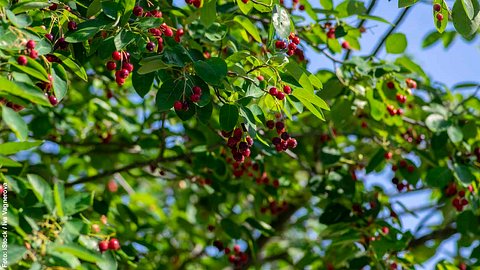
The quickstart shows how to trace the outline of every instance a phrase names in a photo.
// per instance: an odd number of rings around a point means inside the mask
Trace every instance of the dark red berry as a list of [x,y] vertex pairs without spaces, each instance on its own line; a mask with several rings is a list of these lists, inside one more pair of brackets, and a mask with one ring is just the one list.
[[37,51],[32,49],[29,54],[30,58],[35,59],[39,58],[38,57],[38,53]]
[[441,22],[441,20],[442,22],[444,18],[443,14],[439,13],[436,15],[436,19]]
[[32,50],[30,49],[35,49],[35,45],[36,45],[35,41],[31,40],[27,41],[27,46],[26,44],[27,49]]
[[133,64],[126,62],[124,62],[122,66],[122,69],[126,69],[127,70],[131,73],[132,72],[134,68]]
[[283,100],[285,98],[285,94],[282,92],[277,92],[277,94],[275,95],[278,100]]
[[192,87],[192,90],[194,94],[200,95],[202,94],[202,90],[199,86],[196,86]]
[[122,69],[121,71],[120,69],[119,76],[120,78],[125,79],[129,76],[130,72],[126,69]]
[[252,138],[249,136],[247,136],[246,139],[247,144],[250,148],[252,146],[254,142]]
[[273,137],[275,138],[272,138],[272,141],[273,145],[279,145],[281,142],[281,138],[277,137]]
[[284,93],[288,95],[291,94],[292,90],[290,86],[286,85],[283,87],[283,89]]
[[437,3],[433,5],[433,7],[434,11],[438,12],[441,11],[441,5]]
[[278,92],[277,88],[273,87],[269,89],[269,93],[273,96],[277,96],[276,95]]
[[196,94],[192,94],[190,97],[191,101],[195,103],[199,101],[200,101],[200,95]]
[[133,14],[138,17],[142,16],[143,12],[143,8],[139,6],[135,6],[133,10]]
[[68,24],[68,28],[70,31],[74,31],[77,30],[77,23],[74,21],[69,21]]
[[183,105],[181,101],[175,101],[174,105],[174,109],[177,111],[181,111],[183,107]]
[[46,35],[45,33],[45,39],[46,37],[49,41],[53,41],[54,37],[51,33],[47,33]]
[[292,40],[293,43],[297,45],[301,44],[300,43],[300,41],[299,37],[295,36]]
[[51,95],[49,96],[48,97],[49,101],[52,106],[54,106],[58,104],[58,101],[56,97],[52,95]]
[[154,50],[156,46],[157,45],[153,42],[148,42],[146,45],[146,49],[149,51],[154,51]]
[[57,10],[58,6],[56,3],[53,3],[53,4],[49,6],[49,10],[53,11]]
[[387,152],[384,154],[384,158],[388,160],[389,160],[393,157],[393,153],[391,152]]
[[267,128],[272,129],[275,127],[275,122],[272,120],[268,120],[266,123]]
[[395,88],[395,85],[393,81],[388,81],[390,82],[387,82],[386,86],[388,87],[386,88],[393,89]]
[[279,121],[280,122],[276,122],[275,124],[275,128],[276,126],[277,131],[283,130],[285,126],[284,123]]
[[350,45],[348,41],[343,41],[341,46],[342,46],[343,49],[349,50],[350,49]]
[[23,66],[27,65],[28,60],[27,59],[25,56],[22,55],[17,58],[17,62],[19,65],[23,65]]
[[288,46],[288,49],[291,51],[295,51],[296,47],[297,48],[296,44],[292,42],[292,44],[291,42]]
[[111,71],[116,69],[116,63],[113,61],[108,61],[106,65],[106,67],[108,70],[112,70]]

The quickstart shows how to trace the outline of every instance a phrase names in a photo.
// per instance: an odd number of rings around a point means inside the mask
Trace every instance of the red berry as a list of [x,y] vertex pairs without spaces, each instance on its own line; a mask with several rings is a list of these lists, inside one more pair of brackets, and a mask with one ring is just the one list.
[[181,101],[175,101],[174,105],[174,109],[177,111],[181,111],[183,109],[183,105]]
[[288,46],[288,49],[292,51],[295,51],[296,47],[297,48],[296,44],[292,42],[292,44],[291,42]]
[[402,167],[406,167],[407,165],[407,161],[405,160],[401,160],[399,164],[401,168]]
[[38,52],[35,50],[31,50],[29,54],[30,58],[35,59],[39,58],[38,57]]
[[298,144],[295,138],[289,138],[287,141],[287,147],[292,149],[297,147],[297,143]]
[[120,52],[116,51],[115,50],[112,54],[112,58],[115,60],[120,61],[122,58],[122,56]]
[[241,139],[243,132],[241,128],[235,128],[235,129],[233,133],[233,137],[237,138],[239,140]]
[[101,253],[102,251],[102,253],[106,251],[107,249],[108,251],[109,245],[108,241],[104,240],[105,241],[100,241],[98,244],[98,246]]
[[386,152],[384,155],[385,159],[389,160],[390,159],[393,157],[393,153],[391,152]]
[[335,30],[334,28],[330,28],[328,32],[327,33],[327,38],[331,39],[335,39],[336,38],[335,34]]
[[248,136],[245,138],[248,146],[251,147],[253,145],[254,141],[250,136]]
[[283,89],[284,93],[288,95],[291,94],[292,90],[290,86],[286,85],[283,87]]
[[138,17],[142,16],[143,12],[143,8],[139,6],[135,6],[133,10],[133,14]]
[[292,37],[292,42],[297,45],[301,44],[300,43],[300,38],[296,36],[293,38]]
[[48,97],[49,101],[52,106],[54,106],[58,104],[58,101],[56,97],[52,95],[51,95],[49,96]]
[[229,247],[226,247],[224,250],[224,252],[225,254],[229,254],[231,251]]
[[436,15],[437,20],[441,22],[444,18],[443,14],[439,13]]
[[234,253],[238,254],[241,250],[239,245],[234,245],[233,252],[234,250]]
[[126,69],[122,68],[124,69],[120,70],[119,75],[120,78],[125,79],[129,76],[130,72]]
[[272,138],[272,144],[275,145],[279,145],[281,142],[281,138],[277,137],[273,137],[275,138]]
[[277,92],[277,94],[275,95],[278,100],[283,100],[285,98],[285,94],[282,92]]
[[347,41],[343,41],[341,46],[342,46],[343,49],[349,50],[350,48],[349,42]]
[[410,164],[410,165],[407,166],[407,170],[410,174],[411,173],[415,170],[415,167],[414,166]]
[[386,227],[382,227],[382,233],[384,234],[388,234],[389,232],[389,228],[385,226]]
[[28,40],[26,44],[26,48],[30,50],[35,48],[36,44],[35,41],[31,40]]
[[305,10],[305,6],[303,5],[299,5],[299,10],[301,11]]
[[272,96],[276,96],[278,92],[277,88],[273,87],[271,88],[270,88],[269,92]]
[[264,80],[264,77],[262,75],[258,75],[260,76],[257,76],[257,80],[262,81]]
[[458,196],[463,198],[464,196],[465,198],[465,192],[466,191],[462,190],[458,192]]
[[53,41],[54,38],[52,34],[51,33],[47,33],[46,35],[45,33],[45,39],[46,37],[49,41]]
[[286,42],[281,40],[277,40],[275,43],[275,47],[278,49],[282,50],[287,48],[287,46]]
[[118,240],[116,238],[112,238],[112,240],[111,238],[108,244],[108,248],[112,250],[118,250],[120,249],[120,245]]
[[113,180],[110,180],[107,184],[107,188],[109,192],[114,193],[118,191],[118,186],[115,180],[111,179]]
[[267,128],[272,129],[274,128],[275,124],[276,123],[272,120],[268,120],[266,123]]
[[192,87],[192,90],[194,94],[200,95],[202,94],[202,90],[199,86],[196,86]]
[[412,89],[415,89],[417,86],[416,80],[415,82],[413,79],[408,78],[409,79],[406,79],[407,88],[408,87]]
[[190,97],[191,101],[195,103],[199,101],[200,101],[200,95],[196,94],[192,94]]
[[74,21],[69,21],[68,24],[68,28],[70,31],[74,31],[77,30],[77,23]]
[[278,131],[279,131],[283,130],[285,126],[284,123],[279,121],[279,122],[276,123],[275,126],[277,130]]
[[122,66],[122,69],[126,69],[127,70],[131,73],[132,72],[134,68],[133,64],[126,62],[124,62]]
[[27,65],[27,61],[28,61],[26,57],[22,55],[17,58],[17,62],[19,65],[23,65],[23,66]]
[[245,4],[247,4],[249,0],[243,0],[241,1]]
[[108,61],[106,65],[106,67],[108,70],[112,70],[111,71],[116,69],[116,63],[113,61]]
[[173,35],[173,32],[171,28],[170,27],[166,27],[163,32],[165,35],[165,36],[170,37],[174,36]]
[[193,0],[193,5],[197,8],[199,8],[201,5],[201,1],[199,0]]
[[119,86],[123,85],[125,83],[125,79],[120,77],[119,75],[117,78],[116,76],[116,81]]
[[53,3],[53,4],[49,6],[49,10],[54,11],[58,8],[58,5],[55,3]]
[[231,263],[235,263],[236,261],[236,256],[232,254],[232,255],[229,256],[229,260]]
[[437,3],[433,5],[433,7],[434,11],[439,12],[441,9],[441,5]]
[[180,29],[177,29],[176,36],[179,36],[180,37],[184,35],[184,30],[182,28],[178,28]]

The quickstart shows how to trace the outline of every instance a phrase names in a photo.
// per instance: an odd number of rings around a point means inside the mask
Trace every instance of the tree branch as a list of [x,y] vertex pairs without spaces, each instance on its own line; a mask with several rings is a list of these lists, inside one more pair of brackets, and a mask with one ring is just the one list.
[[407,248],[412,249],[425,244],[427,242],[431,240],[438,239],[447,239],[457,233],[456,229],[450,226],[447,227],[442,229],[441,229],[433,231],[430,233],[419,238],[411,240]]
[[390,28],[384,35],[373,51],[370,57],[375,57],[378,53],[382,47],[388,37],[393,33],[396,28],[403,20],[406,16],[410,9],[410,7],[407,7],[402,11],[393,24]]
[[68,187],[83,183],[89,182],[118,173],[128,171],[132,169],[143,167],[149,165],[153,163],[164,162],[172,162],[181,160],[187,158],[187,155],[181,155],[172,157],[164,158],[158,158],[156,159],[133,163],[123,167],[111,170],[105,171],[101,173],[91,176],[80,178],[73,181],[65,184]]
[[[376,0],[372,0],[369,5],[365,14],[365,15],[369,15],[373,9],[376,3]],[[351,52],[351,50],[347,50],[347,51],[343,59],[343,61],[345,61],[349,59]],[[362,19],[359,23],[356,28],[358,29],[362,27],[365,24],[366,20],[367,19]]]

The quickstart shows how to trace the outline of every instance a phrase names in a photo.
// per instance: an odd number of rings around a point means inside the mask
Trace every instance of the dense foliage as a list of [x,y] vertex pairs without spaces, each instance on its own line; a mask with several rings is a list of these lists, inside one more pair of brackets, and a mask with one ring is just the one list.
[[[417,0],[398,0],[399,16],[395,21],[370,15],[378,1],[320,0],[321,8],[314,8],[308,1],[258,0],[192,0],[174,5],[171,1],[97,0],[55,1],[0,0],[0,100],[1,104],[0,175],[8,205],[8,256],[10,269],[221,269],[225,267],[267,269],[404,269],[412,269],[430,259],[443,241],[457,234],[456,249],[467,248],[468,255],[459,252],[448,261],[438,261],[438,269],[480,269],[480,235],[479,184],[480,170],[479,97],[459,94],[456,89],[480,89],[479,83],[460,83],[452,89],[432,79],[405,52],[407,37],[395,28],[417,4]],[[432,1],[432,24],[418,27],[437,28],[424,39],[425,48],[441,40],[448,47],[454,38],[475,41],[480,21],[478,0]],[[441,223],[413,231],[404,228],[398,217],[418,210],[441,214]],[[390,24],[370,55],[358,55],[362,35],[370,24]],[[393,210],[403,206],[394,198],[420,190],[431,190],[431,201],[418,202],[419,209]],[[395,186],[399,193],[393,194],[380,187],[366,188],[362,180],[364,174],[384,172],[386,186]],[[309,71],[307,48],[331,60],[332,70]],[[379,59],[377,54],[384,46],[394,61]],[[425,225],[433,213],[420,222]]]

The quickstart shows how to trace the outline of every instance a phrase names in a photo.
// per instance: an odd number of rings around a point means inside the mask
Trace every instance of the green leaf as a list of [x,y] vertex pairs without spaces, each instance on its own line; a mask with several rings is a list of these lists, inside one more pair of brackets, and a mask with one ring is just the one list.
[[333,9],[333,1],[331,0],[320,0],[320,4],[322,5],[324,9],[330,10]]
[[132,84],[137,94],[143,98],[150,90],[152,87],[154,81],[155,75],[155,73],[150,73],[143,75],[142,74],[138,74],[138,72],[134,71],[132,75]]
[[32,22],[33,21],[31,17],[25,14],[16,15],[11,11],[7,9],[6,12],[7,17],[11,23],[15,26],[19,28],[25,28],[29,26]]
[[228,104],[224,104],[220,109],[219,120],[221,129],[227,131],[231,131],[236,126],[239,116],[239,110],[237,106]]
[[7,155],[15,154],[21,151],[27,150],[40,145],[44,142],[42,141],[33,141],[29,142],[9,142],[1,144],[0,145],[0,154]]
[[435,167],[437,168],[430,169],[427,173],[425,180],[428,185],[434,187],[442,188],[452,181],[453,177],[453,173],[452,172],[449,168],[445,167]]
[[214,85],[219,85],[227,75],[227,65],[223,59],[216,57],[209,59],[205,61],[202,60],[194,62],[194,68],[198,76],[208,83]]
[[55,251],[68,253],[75,256],[84,261],[90,262],[92,263],[96,263],[102,260],[102,257],[97,253],[91,250],[89,250],[79,245],[75,244],[71,243],[73,244],[66,244],[54,246],[53,249]]
[[49,211],[53,211],[54,207],[54,203],[52,191],[50,186],[44,179],[37,175],[32,174],[28,174],[27,177],[30,184],[32,188],[32,190],[38,200],[38,201],[43,202]]
[[374,170],[385,160],[384,156],[386,152],[383,148],[379,148],[375,154],[373,155],[368,164],[366,168],[366,172],[367,174],[373,171]]
[[463,139],[463,135],[462,130],[458,127],[454,126],[450,126],[447,128],[447,132],[449,137],[452,142],[456,144],[462,141]]
[[27,65],[25,66],[18,65],[16,62],[10,62],[15,68],[16,69],[20,70],[25,73],[33,77],[42,81],[48,81],[48,75],[44,67],[36,61],[34,59],[28,58]]
[[24,246],[14,245],[15,244],[10,244],[9,243],[8,248],[6,251],[7,254],[3,255],[4,256],[8,256],[7,265],[13,265],[22,260],[23,256],[26,254],[27,250]]
[[0,155],[0,167],[21,167],[22,165],[22,164],[16,161],[4,156]]
[[65,70],[61,65],[57,63],[53,63],[52,66],[51,73],[53,80],[53,89],[56,97],[58,101],[59,101],[64,98],[65,95],[67,91],[67,81],[68,79],[67,74]]
[[250,217],[244,220],[254,228],[259,230],[260,231],[264,234],[268,236],[273,235],[274,231],[272,227],[268,224],[260,220],[258,220]]
[[0,77],[0,92],[6,92],[15,96],[23,98],[37,104],[50,107],[51,105],[43,93],[43,92],[34,86],[28,84],[9,81],[8,79]]
[[91,38],[92,37],[101,30],[99,27],[84,27],[86,28],[77,29],[76,31],[67,33],[66,38],[65,36],[65,41],[72,43],[77,43],[85,41]]
[[427,48],[433,45],[437,42],[442,38],[442,34],[441,34],[437,31],[433,31],[427,35],[423,40],[422,44],[422,48]]
[[28,129],[27,125],[21,116],[16,112],[12,109],[5,106],[2,106],[2,116],[3,120],[8,127],[13,131],[18,139],[22,141],[27,139],[28,133]]
[[472,1],[473,7],[473,19],[470,19],[465,10],[462,0],[456,0],[453,6],[452,11],[452,17],[454,26],[457,31],[463,36],[468,38],[472,36],[476,32],[480,25],[479,6],[477,1]]
[[406,36],[402,33],[394,33],[389,36],[386,40],[386,51],[389,53],[396,54],[400,54],[404,52],[407,46],[407,41]]
[[247,14],[250,12],[254,5],[252,1],[247,1],[249,2],[245,3],[241,0],[236,0],[237,4],[239,8],[242,12],[242,13],[246,15]]
[[242,237],[241,236],[240,226],[238,225],[230,219],[228,218],[223,218],[221,222],[221,226],[222,228],[225,232],[227,234],[234,239],[238,239]]
[[432,131],[434,132],[438,132],[445,131],[449,125],[449,121],[445,120],[443,116],[439,114],[432,114],[428,116],[425,121],[426,126]]
[[367,20],[371,20],[380,22],[388,24],[392,26],[394,25],[387,20],[381,17],[377,16],[367,15],[360,14],[359,13],[358,18]]
[[278,5],[273,6],[272,17],[272,23],[277,34],[281,39],[287,39],[290,34],[291,30],[291,25],[290,18],[287,11],[282,7]]
[[475,180],[475,176],[472,173],[469,167],[465,165],[454,164],[454,168],[455,176],[462,182],[467,185],[471,183],[471,182]]
[[133,10],[133,9],[135,6],[136,1],[134,0],[119,0],[120,10],[120,11],[122,15],[120,23],[120,26],[124,26],[128,21],[132,14]]
[[101,2],[103,1],[99,0],[95,0],[91,2],[87,10],[87,14],[86,15],[87,17],[91,17],[98,14],[100,12],[102,7]]
[[257,26],[254,25],[248,18],[243,16],[238,15],[234,17],[234,21],[235,21],[241,25],[257,42],[262,42]]
[[64,184],[62,183],[55,183],[54,186],[53,192],[55,205],[56,207],[56,212],[59,217],[63,217],[64,215],[63,205],[64,203],[65,198],[64,189]]
[[[474,7],[472,1],[472,0],[461,0],[463,7],[468,18],[471,20],[473,19],[475,14]],[[477,0],[474,0],[475,1]]]
[[460,233],[463,234],[471,233],[476,234],[479,232],[479,224],[477,216],[470,210],[466,210],[458,215],[457,220],[457,228]]
[[117,51],[119,51],[126,47],[129,44],[134,41],[137,37],[133,32],[126,30],[122,30],[116,37],[115,35],[114,41],[115,47]]
[[160,88],[157,93],[156,98],[156,106],[160,112],[164,112],[170,110],[173,106],[176,100],[181,100],[186,81],[182,80],[175,80],[170,79],[163,82]]
[[399,0],[398,3],[398,7],[401,8],[407,7],[412,5],[416,3],[419,0]]
[[140,61],[140,63],[141,67],[137,70],[138,74],[142,75],[145,74],[159,70],[163,69],[167,69],[173,66],[166,64],[163,60],[163,56],[159,55],[160,56],[155,56],[144,58]]
[[[207,28],[215,21],[217,17],[216,6],[216,0],[207,0],[209,1],[204,1],[203,5],[200,10],[200,20],[203,25]],[[237,18],[238,16],[234,17]]]
[[405,68],[414,73],[416,73],[421,76],[425,79],[428,80],[428,76],[426,74],[420,66],[414,62],[409,58],[405,56],[403,56],[396,59],[395,64],[405,67]]
[[93,203],[93,198],[92,194],[84,193],[78,193],[80,194],[76,194],[68,196],[65,200],[63,210],[64,208],[64,215],[69,216],[85,210],[89,208]]
[[74,61],[69,57],[65,56],[61,54],[55,53],[55,57],[56,56],[62,61],[62,65],[66,66],[69,69],[73,72],[80,78],[85,81],[88,81],[88,78],[85,70],[83,66],[81,66],[75,61]]
[[350,212],[351,211],[341,204],[337,203],[332,203],[328,205],[327,205],[320,217],[319,220],[320,223],[328,225],[332,225],[337,223],[344,222],[349,220]]
[[11,11],[16,14],[31,10],[40,10],[44,8],[48,7],[52,4],[48,2],[38,1],[22,1],[12,6]]

